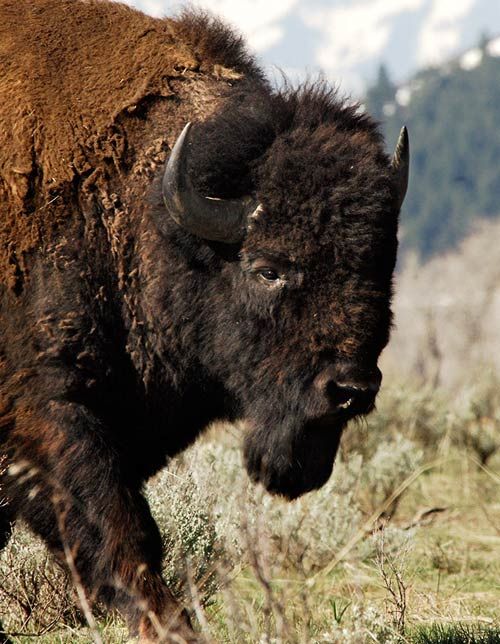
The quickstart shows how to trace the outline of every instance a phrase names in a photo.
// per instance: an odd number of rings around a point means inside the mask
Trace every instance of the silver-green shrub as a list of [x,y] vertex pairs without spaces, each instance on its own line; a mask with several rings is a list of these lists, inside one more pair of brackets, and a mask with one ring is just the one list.
[[411,440],[399,433],[389,439],[380,441],[375,452],[363,469],[363,477],[362,481],[363,493],[368,500],[370,509],[374,510],[383,504],[399,486],[414,472],[420,467],[423,461],[423,451],[416,442]]
[[462,397],[460,413],[456,416],[453,437],[455,443],[462,444],[469,448],[482,464],[486,464],[494,454],[500,450],[500,382],[498,378],[491,377],[478,380],[474,387],[469,388]]
[[4,627],[11,631],[21,631],[31,633],[42,633],[48,630],[59,628],[63,625],[75,628],[84,625],[85,621],[81,612],[77,607],[76,596],[70,577],[49,555],[43,542],[19,525],[14,530],[12,538],[0,557],[0,612]]
[[189,468],[182,468],[177,465],[163,472],[149,488],[148,497],[152,512],[162,534],[165,556],[163,568],[163,574],[167,583],[175,595],[189,600],[189,593],[195,591],[197,599],[203,604],[208,603],[218,588],[217,577],[217,569],[222,563],[224,551],[217,535],[213,511],[213,489],[200,490]]

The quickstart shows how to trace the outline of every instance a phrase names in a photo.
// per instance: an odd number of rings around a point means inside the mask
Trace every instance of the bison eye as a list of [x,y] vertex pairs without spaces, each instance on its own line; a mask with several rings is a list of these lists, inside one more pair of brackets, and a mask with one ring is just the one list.
[[264,269],[259,269],[257,273],[261,279],[262,279],[266,282],[272,283],[280,281],[280,277],[278,273],[274,270],[269,268],[262,268]]
[[275,263],[265,257],[261,257],[251,262],[251,272],[254,278],[258,280],[263,285],[270,289],[280,288],[285,286],[287,282],[287,278],[285,274],[286,270],[284,267],[277,263]]

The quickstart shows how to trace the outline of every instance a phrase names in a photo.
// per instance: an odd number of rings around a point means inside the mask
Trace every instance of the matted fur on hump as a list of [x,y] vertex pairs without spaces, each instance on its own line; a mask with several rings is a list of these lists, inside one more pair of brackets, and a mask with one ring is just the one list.
[[235,84],[242,77],[264,83],[262,73],[246,50],[242,39],[217,19],[201,12],[185,11],[176,18],[155,19],[122,4],[105,0],[3,0],[0,5],[0,281],[16,290],[31,251],[46,241],[73,216],[78,216],[77,192],[82,186],[118,176],[127,176],[145,149],[160,137],[168,149],[183,120],[212,112],[228,83]]

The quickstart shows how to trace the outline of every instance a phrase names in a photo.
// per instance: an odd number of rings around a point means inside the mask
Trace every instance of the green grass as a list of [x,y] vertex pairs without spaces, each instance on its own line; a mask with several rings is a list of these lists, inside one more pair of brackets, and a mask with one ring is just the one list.
[[413,644],[500,644],[500,630],[485,626],[481,627],[464,624],[434,624],[417,629],[412,638]]

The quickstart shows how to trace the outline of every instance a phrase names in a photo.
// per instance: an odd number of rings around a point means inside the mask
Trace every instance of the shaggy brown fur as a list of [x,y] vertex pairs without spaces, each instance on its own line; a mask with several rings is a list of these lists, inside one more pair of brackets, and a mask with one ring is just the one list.
[[[11,521],[22,516],[62,561],[72,551],[76,570],[91,600],[100,599],[121,610],[145,643],[159,639],[151,611],[172,637],[196,638],[161,579],[161,540],[141,491],[143,483],[217,418],[245,417],[249,425],[244,447],[247,470],[269,490],[293,498],[322,485],[330,474],[341,433],[349,418],[372,410],[380,379],[376,361],[389,336],[391,280],[395,260],[398,202],[393,175],[374,121],[341,102],[324,83],[273,92],[239,38],[218,21],[200,13],[186,13],[176,20],[156,20],[119,4],[93,0],[0,0],[0,451],[9,466],[0,483],[7,504],[0,508],[0,545],[7,540]],[[183,230],[167,214],[161,192],[161,179],[170,149],[187,121],[194,121],[189,170],[196,186],[205,195],[234,198],[250,192],[262,206],[241,244],[210,243]]]
[[[180,20],[156,20],[124,5],[93,0],[77,3],[73,0],[37,0],[33,2],[2,0],[0,31],[0,95],[10,99],[0,102],[0,202],[3,214],[0,223],[0,277],[12,287],[21,289],[26,268],[25,256],[31,250],[46,242],[69,215],[68,200],[74,192],[75,182],[85,182],[86,191],[105,180],[106,170],[128,172],[131,165],[164,160],[165,150],[188,116],[202,118],[215,108],[221,87],[241,76],[260,78],[260,72],[244,49],[241,39],[233,35],[221,22],[206,15],[186,12]],[[162,103],[162,120],[153,129],[145,116],[161,99],[169,99]]]

